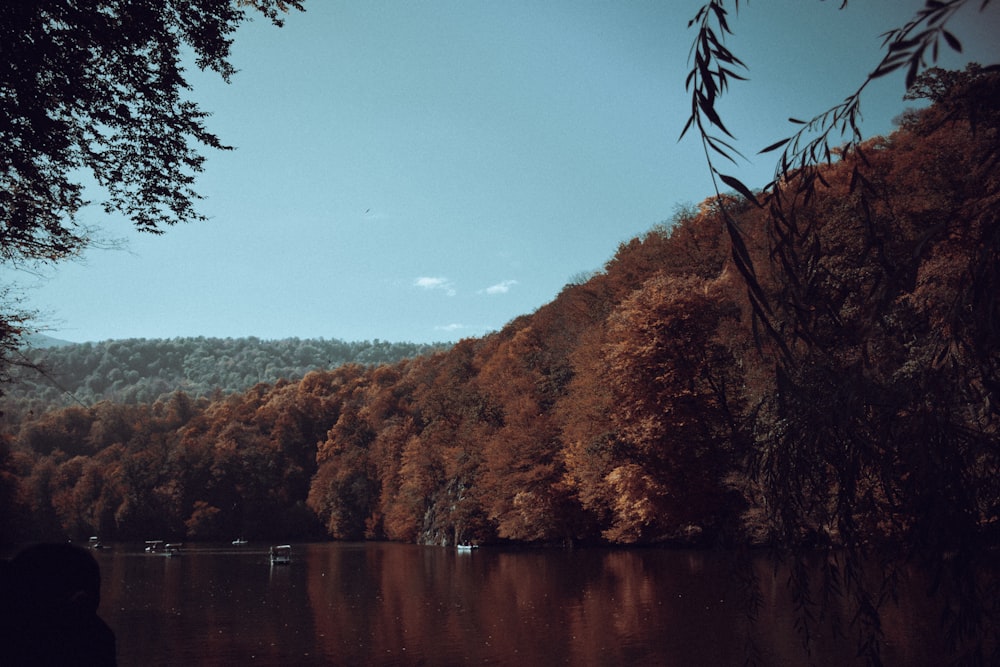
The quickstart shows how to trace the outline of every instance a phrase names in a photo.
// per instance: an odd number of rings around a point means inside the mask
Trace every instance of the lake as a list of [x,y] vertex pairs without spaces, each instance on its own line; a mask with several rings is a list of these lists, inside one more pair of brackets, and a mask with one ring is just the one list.
[[[383,543],[329,543],[294,545],[291,565],[270,566],[265,545],[194,546],[173,559],[120,545],[95,553],[104,575],[100,613],[117,634],[119,665],[520,665],[741,665],[746,655],[748,621],[740,609],[733,568],[722,555],[710,552],[646,549],[517,550],[483,548],[467,553],[445,548]],[[805,660],[783,576],[761,560],[757,565],[765,605],[753,628],[754,643],[768,665],[802,665]],[[936,616],[905,604],[886,615],[883,657],[888,665],[941,664]],[[812,659],[819,665],[847,665],[854,654],[853,639],[835,641],[825,634],[814,645]]]

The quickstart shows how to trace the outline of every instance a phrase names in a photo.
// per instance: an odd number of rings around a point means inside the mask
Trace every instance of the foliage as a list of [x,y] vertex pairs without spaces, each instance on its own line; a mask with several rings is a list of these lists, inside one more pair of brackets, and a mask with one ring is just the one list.
[[[694,128],[703,146],[716,195],[721,201],[720,180],[752,205],[768,204],[779,224],[774,233],[776,255],[786,251],[785,242],[797,242],[797,228],[780,225],[788,192],[798,192],[808,201],[820,184],[826,185],[823,170],[818,167],[856,152],[862,163],[865,157],[861,147],[863,137],[860,127],[862,94],[871,82],[901,68],[906,67],[905,89],[910,89],[927,66],[928,50],[932,62],[937,62],[941,39],[953,50],[961,51],[961,41],[947,29],[948,21],[967,4],[967,0],[929,0],[907,24],[883,34],[884,57],[857,89],[838,104],[808,120],[788,119],[797,129],[794,133],[763,148],[759,153],[768,153],[782,149],[776,163],[774,179],[763,187],[759,195],[736,177],[723,173],[717,165],[718,159],[734,162],[742,156],[716,107],[734,80],[741,81],[748,66],[725,46],[726,37],[733,34],[725,0],[711,0],[700,7],[687,26],[696,28],[686,86],[691,95],[691,113],[681,133],[681,138]],[[748,289],[748,299],[759,323],[786,355],[790,355],[785,338],[774,329],[770,303],[762,288],[754,261],[746,247],[744,234],[724,203],[721,210],[732,248],[733,261]],[[983,12],[992,0],[981,0],[979,11]],[[740,0],[733,0],[733,8],[739,12]],[[860,179],[860,172],[855,168],[854,179]],[[849,2],[843,0],[840,8],[844,9]]]
[[377,340],[348,342],[335,339],[300,339],[264,340],[254,337],[227,339],[196,337],[167,339],[122,339],[91,343],[52,345],[19,350],[17,358],[22,365],[11,369],[11,379],[3,401],[4,419],[11,428],[30,411],[37,413],[72,404],[89,406],[104,401],[132,404],[154,402],[180,390],[195,399],[219,393],[226,395],[243,391],[259,383],[300,379],[313,370],[353,363],[366,365],[388,363],[446,348],[445,344],[418,344]]
[[[804,642],[836,615],[857,635],[863,659],[878,664],[881,614],[903,565],[936,584],[931,592],[949,614],[943,626],[960,658],[985,661],[996,644],[996,583],[976,577],[990,566],[1000,514],[1000,459],[998,453],[1000,211],[998,75],[974,68],[964,75],[924,73],[912,90],[938,91],[935,105],[906,115],[898,130],[821,169],[826,186],[808,196],[789,184],[780,209],[716,197],[627,243],[587,282],[568,285],[554,301],[485,338],[464,340],[450,349],[381,365],[348,364],[223,395],[194,398],[178,391],[150,403],[103,403],[22,414],[0,456],[0,497],[13,500],[0,525],[8,539],[101,534],[104,539],[280,537],[401,540],[433,545],[460,542],[769,545],[788,556]],[[726,215],[739,225],[776,336],[757,336],[755,311],[727,245]],[[796,235],[776,242],[775,231],[793,227]]]
[[[697,26],[688,81],[693,110],[681,136],[693,127],[700,136],[717,194],[720,180],[751,204],[767,211],[751,225],[720,198],[722,217],[732,243],[734,263],[747,287],[754,320],[768,334],[760,355],[775,366],[776,390],[759,403],[762,426],[748,473],[778,534],[775,542],[791,552],[796,572],[803,569],[806,545],[845,549],[822,586],[827,599],[834,594],[855,607],[860,651],[869,664],[879,664],[879,607],[890,592],[895,570],[877,567],[874,590],[865,568],[871,549],[888,533],[908,557],[921,561],[943,585],[952,616],[945,627],[955,648],[967,642],[965,657],[972,663],[1000,660],[995,636],[983,642],[984,601],[996,596],[979,590],[984,554],[982,528],[995,503],[993,484],[985,479],[996,474],[996,286],[996,200],[998,65],[953,74],[927,65],[937,62],[941,43],[961,52],[961,42],[946,26],[967,0],[928,0],[908,23],[883,35],[884,57],[855,91],[837,105],[807,121],[790,118],[797,131],[760,151],[779,151],[774,179],[757,194],[715,165],[741,156],[715,107],[744,64],[723,45],[731,31],[724,1],[714,0],[702,6],[690,24]],[[908,99],[929,98],[931,110],[904,115],[901,125],[921,140],[905,170],[886,165],[882,142],[864,142],[860,129],[862,94],[872,81],[903,68]],[[811,636],[811,582],[800,576],[791,583],[802,604],[800,627],[807,647]],[[756,256],[747,248],[747,229],[765,233],[766,254]],[[955,151],[971,133],[974,160]]]
[[[783,149],[777,161],[774,180],[763,188],[765,194],[793,175],[800,180],[799,187],[811,192],[819,173],[811,169],[821,163],[830,164],[835,156],[847,153],[859,146],[863,139],[860,127],[862,94],[871,82],[906,67],[905,89],[909,90],[928,66],[928,50],[931,62],[937,62],[941,39],[953,50],[962,52],[961,42],[947,27],[949,21],[968,4],[968,0],[929,0],[907,23],[882,35],[885,56],[858,87],[840,103],[806,121],[793,118],[788,120],[799,129],[790,136],[774,142],[759,152],[766,153]],[[705,148],[706,157],[718,195],[717,178],[755,204],[759,201],[751,189],[734,177],[720,172],[713,157],[731,161],[742,156],[733,144],[735,137],[729,132],[716,108],[719,101],[728,90],[732,80],[742,81],[746,78],[737,72],[748,70],[747,65],[725,46],[726,35],[733,35],[725,0],[712,0],[700,7],[687,26],[697,28],[691,51],[691,68],[685,83],[691,94],[691,112],[680,136],[695,128]],[[983,12],[992,0],[981,0],[978,11]],[[846,136],[848,142],[839,146],[833,143]],[[741,1],[733,0],[733,7],[738,13]],[[847,0],[842,0],[841,9],[847,7]]]
[[[165,226],[201,219],[196,209],[195,177],[205,162],[198,147],[227,148],[205,125],[208,113],[186,97],[185,59],[191,57],[199,68],[212,70],[228,81],[235,71],[229,60],[233,32],[248,18],[247,8],[253,9],[280,25],[280,12],[303,8],[298,0],[173,0],[153,3],[107,0],[79,3],[49,1],[5,3],[0,8],[0,262],[19,267],[56,262],[75,256],[92,243],[95,230],[79,220],[91,186],[104,191],[103,211],[123,213],[139,231],[161,234]],[[23,317],[0,312],[0,346],[8,350],[23,332]]]

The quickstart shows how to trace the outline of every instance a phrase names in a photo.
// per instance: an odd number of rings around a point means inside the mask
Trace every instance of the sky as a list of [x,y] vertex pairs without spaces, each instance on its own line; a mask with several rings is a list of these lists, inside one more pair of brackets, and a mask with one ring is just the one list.
[[[711,195],[712,185],[701,147],[694,134],[677,141],[691,106],[684,87],[696,0],[479,0],[373,1],[305,0],[306,13],[292,12],[280,30],[260,17],[236,33],[232,61],[240,71],[227,86],[216,74],[190,71],[191,97],[212,114],[207,126],[235,151],[205,150],[208,160],[196,186],[207,221],[172,227],[161,236],[143,235],[93,206],[80,218],[125,247],[89,250],[82,258],[42,272],[14,276],[45,334],[73,342],[186,336],[337,339],[435,342],[482,336],[549,302],[576,276],[602,268],[620,245]],[[721,110],[747,160],[727,170],[754,188],[769,182],[774,162],[756,152],[792,132],[787,117],[809,118],[839,102],[860,84],[880,59],[880,33],[903,23],[924,3],[920,0],[840,1],[774,0],[741,4],[727,45],[749,66],[748,81],[733,87]],[[995,2],[982,14],[972,1],[952,25],[965,46],[962,54],[942,53],[939,65],[959,69],[968,61],[997,62],[1000,7]],[[902,74],[871,85],[862,101],[865,135],[886,134],[905,106]]]

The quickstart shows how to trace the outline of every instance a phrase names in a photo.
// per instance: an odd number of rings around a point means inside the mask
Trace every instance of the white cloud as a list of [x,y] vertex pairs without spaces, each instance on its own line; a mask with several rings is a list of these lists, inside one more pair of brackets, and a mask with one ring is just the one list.
[[439,289],[444,291],[449,296],[455,296],[456,292],[451,281],[443,277],[429,277],[425,276],[416,278],[413,284],[417,287],[428,290],[434,290]]
[[418,277],[414,282],[415,286],[427,289],[438,288],[447,283],[447,279],[439,277]]
[[508,293],[511,287],[518,284],[518,280],[504,280],[481,291],[489,295],[502,294]]
[[496,331],[492,327],[484,325],[473,325],[457,323],[452,323],[443,325],[436,325],[433,327],[435,331],[445,332],[450,334],[455,333],[460,336],[473,335],[484,335],[491,331]]

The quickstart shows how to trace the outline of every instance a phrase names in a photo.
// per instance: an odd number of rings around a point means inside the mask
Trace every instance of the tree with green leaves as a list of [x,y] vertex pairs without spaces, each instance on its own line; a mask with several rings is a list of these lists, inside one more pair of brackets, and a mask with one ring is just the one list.
[[[4,2],[0,8],[0,262],[19,268],[33,268],[77,256],[95,240],[96,227],[83,221],[81,214],[93,189],[104,193],[103,211],[125,215],[139,231],[158,234],[170,225],[203,219],[197,210],[196,176],[203,168],[202,148],[228,149],[206,126],[207,112],[189,98],[190,86],[184,74],[189,57],[198,68],[214,71],[227,81],[236,72],[229,59],[234,32],[255,11],[279,26],[289,9],[303,9],[301,0],[167,0],[152,3],[133,0],[40,0],[29,2]],[[16,347],[28,319],[23,312],[0,312],[0,351]]]

